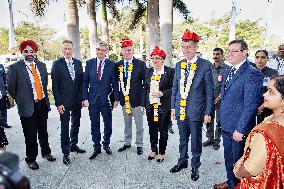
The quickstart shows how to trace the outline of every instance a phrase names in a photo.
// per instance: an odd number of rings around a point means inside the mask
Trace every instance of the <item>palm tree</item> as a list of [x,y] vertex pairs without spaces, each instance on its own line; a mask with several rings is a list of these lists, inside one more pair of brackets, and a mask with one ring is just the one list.
[[[77,3],[81,4],[83,0],[67,0],[67,5],[68,9],[67,14],[67,34],[69,39],[73,41],[74,45],[74,57],[78,59],[81,59],[80,54],[80,40],[79,23],[78,10]],[[51,0],[31,0],[31,8],[34,14],[39,17],[43,17],[45,14],[46,8],[49,4]],[[56,1],[58,0],[54,0],[52,1]]]
[[[181,0],[167,0],[165,1],[159,0],[162,6],[158,9],[152,5],[154,4],[158,5],[158,0],[154,1],[155,0],[134,0],[136,7],[133,11],[133,20],[130,26],[130,29],[134,29],[141,22],[141,18],[145,16],[145,12],[147,11],[147,19],[148,31],[156,36],[151,37],[147,42],[147,53],[149,56],[149,48],[156,44],[160,43],[156,39],[159,34],[161,35],[161,42],[162,48],[166,50],[168,58],[167,57],[166,64],[168,65],[172,65],[171,61],[172,57],[172,38],[173,18],[172,20],[173,14],[173,8],[177,9],[178,11],[182,13],[185,19],[188,19],[189,11],[185,3]],[[160,20],[160,30],[157,30],[157,28],[152,29],[152,23],[156,23],[157,19]],[[155,10],[156,12],[160,11],[160,15],[150,13]]]
[[87,10],[89,18],[89,36],[90,50],[90,54],[92,58],[95,57],[95,49],[99,39],[98,38],[97,26],[96,17],[96,12],[95,8],[96,0],[90,0],[88,1],[87,2]]
[[165,1],[159,0],[160,5],[161,4],[163,3],[163,6],[159,6],[160,20],[160,34],[161,46],[163,50],[165,50],[167,57],[165,61],[165,65],[170,66],[172,66],[172,42],[173,22],[173,0],[169,0]]
[[[154,48],[155,46],[159,45],[159,40],[160,36],[159,29],[159,5],[157,0],[148,0],[147,3],[147,23],[148,21],[147,28],[147,51]],[[148,52],[147,54],[149,54]]]

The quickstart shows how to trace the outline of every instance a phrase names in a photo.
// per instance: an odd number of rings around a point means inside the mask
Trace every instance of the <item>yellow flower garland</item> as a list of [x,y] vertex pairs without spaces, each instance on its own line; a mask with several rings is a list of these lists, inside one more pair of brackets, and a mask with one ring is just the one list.
[[185,74],[187,67],[187,62],[181,62],[181,70],[180,87],[180,93],[181,97],[180,104],[180,119],[181,121],[185,120],[186,114],[186,100],[188,96],[189,92],[192,83],[193,77],[194,79],[195,72],[197,68],[197,67],[196,63],[192,63],[190,67],[190,72],[186,82],[186,86],[184,85],[186,78],[185,79]]
[[[158,73],[157,75],[152,75],[151,79],[150,90],[150,94],[151,96],[152,91],[156,89],[159,89],[159,84],[161,77]],[[160,104],[156,103],[153,103],[154,113],[154,122],[158,122],[158,105]],[[149,98],[153,98],[150,96],[149,96]]]
[[120,76],[119,74],[120,83],[120,86],[125,99],[125,104],[126,112],[128,115],[131,114],[130,97],[129,95],[130,87],[131,74],[133,69],[133,64],[131,64],[133,63],[129,64],[128,69],[128,76],[126,86],[125,88],[124,86],[123,73],[124,67],[125,66],[121,65],[119,67]]

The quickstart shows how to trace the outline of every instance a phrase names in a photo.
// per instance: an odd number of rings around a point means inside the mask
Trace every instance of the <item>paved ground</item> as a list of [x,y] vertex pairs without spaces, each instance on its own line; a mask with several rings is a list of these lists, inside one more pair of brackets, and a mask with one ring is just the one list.
[[[90,123],[87,108],[82,111],[81,127],[79,137],[79,146],[87,150],[87,154],[71,154],[71,163],[68,167],[62,163],[62,156],[60,146],[60,128],[59,115],[53,106],[50,112],[48,122],[49,140],[53,155],[57,158],[56,162],[50,162],[38,156],[37,161],[40,165],[40,169],[36,171],[30,170],[25,163],[24,159],[25,155],[25,145],[22,130],[16,107],[8,111],[8,122],[14,127],[5,131],[9,141],[8,151],[16,153],[20,156],[22,173],[28,176],[34,189],[110,189],[114,188],[121,189],[150,189],[167,188],[172,189],[176,188],[189,189],[207,189],[212,188],[213,184],[224,181],[225,177],[225,171],[223,157],[223,147],[216,151],[211,147],[203,148],[203,152],[201,160],[202,164],[200,168],[200,179],[194,183],[190,178],[190,167],[174,174],[169,172],[170,168],[176,164],[178,157],[178,143],[179,137],[176,122],[174,125],[175,134],[170,134],[166,154],[166,160],[160,164],[155,161],[147,161],[147,155],[150,148],[148,131],[146,119],[144,119],[145,130],[144,133],[144,152],[140,157],[136,153],[136,146],[133,144],[130,150],[120,153],[116,151],[123,145],[123,120],[120,106],[113,112],[113,134],[111,140],[111,148],[114,154],[110,156],[104,152],[91,162],[88,158],[92,152],[92,145],[90,131]],[[135,140],[135,130],[133,130],[134,138]],[[204,130],[202,135],[205,136]],[[205,142],[205,137],[202,138]]]

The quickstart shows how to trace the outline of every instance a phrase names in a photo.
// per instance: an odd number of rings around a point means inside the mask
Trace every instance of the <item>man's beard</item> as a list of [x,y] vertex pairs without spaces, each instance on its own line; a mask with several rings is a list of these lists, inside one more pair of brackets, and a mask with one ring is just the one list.
[[33,55],[29,55],[25,56],[25,61],[30,62],[34,62],[35,58],[35,56]]

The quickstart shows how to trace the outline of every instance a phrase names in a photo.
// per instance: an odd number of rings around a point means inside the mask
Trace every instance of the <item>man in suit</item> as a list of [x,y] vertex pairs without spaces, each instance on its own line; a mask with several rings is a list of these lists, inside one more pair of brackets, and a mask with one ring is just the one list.
[[267,66],[270,68],[277,70],[279,75],[283,75],[284,73],[284,44],[282,44],[278,46],[278,53],[276,58],[271,60],[267,63]]
[[104,124],[104,135],[103,148],[109,156],[110,155],[113,154],[109,145],[112,132],[112,106],[109,99],[109,96],[113,90],[115,101],[113,107],[116,108],[118,105],[119,96],[118,89],[118,83],[115,77],[115,63],[110,60],[106,57],[109,49],[107,43],[102,41],[98,43],[96,49],[96,53],[97,57],[86,61],[86,66],[84,75],[83,80],[83,86],[82,90],[83,94],[83,103],[84,107],[89,107],[89,114],[91,122],[91,131],[94,151],[93,152],[89,159],[94,159],[97,155],[101,153],[101,149],[100,116],[100,112],[103,118]]
[[[53,64],[51,72],[53,93],[55,101],[55,104],[60,115],[61,127],[61,147],[63,155],[63,164],[70,165],[70,160],[69,156],[70,152],[85,153],[86,151],[82,149],[77,146],[78,140],[78,136],[80,124],[81,113],[82,103],[82,82],[83,74],[82,65],[81,61],[73,58],[74,47],[73,49],[73,42],[69,40],[64,40],[62,44],[62,49],[63,57],[56,60]],[[70,116],[71,118],[71,123],[70,138],[69,135],[69,128]]]
[[33,170],[40,169],[36,159],[38,153],[37,134],[40,144],[42,157],[47,159],[49,161],[55,161],[56,159],[52,156],[48,141],[47,125],[48,111],[50,110],[50,106],[47,92],[48,76],[45,64],[35,60],[36,53],[38,50],[37,44],[31,40],[20,42],[19,49],[22,54],[24,59],[13,64],[9,67],[7,79],[8,79],[8,92],[16,101],[25,138],[26,148],[26,156],[25,160],[29,168]]
[[200,38],[196,33],[186,30],[182,38],[182,49],[185,59],[176,64],[175,73],[173,84],[171,102],[172,116],[173,120],[176,116],[179,131],[180,139],[179,149],[180,157],[177,164],[169,171],[173,173],[177,172],[184,168],[188,168],[188,144],[190,135],[191,133],[191,150],[192,154],[191,165],[192,168],[191,173],[191,178],[194,182],[199,179],[199,174],[198,169],[201,165],[200,158],[202,151],[202,123],[207,124],[211,122],[211,116],[214,98],[214,82],[212,72],[212,64],[207,60],[198,57],[196,53],[198,46],[198,42]]
[[262,83],[261,73],[250,65],[246,59],[246,55],[248,50],[248,44],[243,40],[234,40],[229,43],[228,52],[228,61],[232,66],[225,71],[221,91],[221,100],[220,117],[224,149],[224,155],[227,174],[227,180],[225,183],[215,184],[214,188],[220,189],[227,188],[233,189],[239,181],[233,174],[233,164],[239,160],[243,153],[245,140],[251,130],[256,124],[256,114],[260,99]]
[[134,49],[132,40],[124,38],[121,43],[121,48],[123,59],[116,63],[116,68],[117,76],[119,80],[120,86],[119,100],[122,107],[125,125],[124,134],[124,138],[125,144],[117,151],[121,152],[131,147],[132,135],[132,118],[134,117],[135,122],[136,126],[136,136],[137,154],[140,155],[143,153],[143,131],[144,133],[143,124],[143,114],[145,113],[144,100],[144,87],[145,81],[146,67],[146,63],[133,57]]
[[[210,124],[206,124],[207,128],[206,137],[209,139],[203,143],[204,148],[206,146],[213,145],[213,149],[218,150],[220,147],[221,136],[220,117],[220,104],[221,94],[220,96],[221,91],[221,87],[225,70],[229,67],[227,64],[223,63],[223,53],[224,55],[223,49],[216,47],[213,51],[213,61],[214,59],[213,68],[213,73],[215,89],[214,94],[214,106],[211,118],[212,118]],[[214,125],[215,111],[216,113],[216,128]]]

